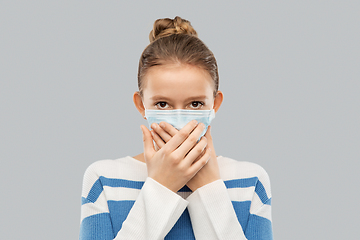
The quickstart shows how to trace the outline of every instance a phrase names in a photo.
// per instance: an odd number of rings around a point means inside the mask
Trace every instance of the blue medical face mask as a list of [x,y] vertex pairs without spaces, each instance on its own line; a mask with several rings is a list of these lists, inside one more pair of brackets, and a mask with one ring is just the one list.
[[201,136],[205,135],[207,129],[211,122],[215,117],[215,113],[214,109],[208,110],[186,110],[182,109],[170,110],[151,110],[145,109],[145,116],[148,122],[150,129],[153,122],[158,124],[163,121],[168,123],[175,127],[175,128],[179,130],[183,128],[186,124],[195,119],[198,123],[202,122],[205,126],[205,130],[202,132]]

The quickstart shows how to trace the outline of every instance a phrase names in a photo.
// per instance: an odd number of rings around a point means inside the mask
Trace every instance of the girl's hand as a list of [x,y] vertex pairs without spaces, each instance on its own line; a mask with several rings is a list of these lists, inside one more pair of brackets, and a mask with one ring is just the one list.
[[[209,126],[205,135],[207,142],[207,147],[210,151],[210,159],[206,165],[190,180],[186,184],[193,192],[198,188],[217,180],[220,179],[219,167],[218,166],[217,159],[212,140],[211,131],[211,126]],[[156,144],[160,150],[169,141],[171,140],[172,136],[175,136],[178,130],[168,123],[164,122],[161,122],[160,125],[154,124],[152,126],[153,129],[151,133]]]
[[210,159],[206,165],[187,183],[187,185],[193,192],[198,188],[217,180],[220,179],[220,174],[218,165],[217,158],[214,148],[211,133],[211,126],[209,126],[205,134],[205,136],[207,139],[208,146],[211,150],[210,155]]
[[148,176],[174,192],[176,192],[184,186],[208,161],[210,158],[210,152],[206,150],[207,140],[203,137],[196,145],[196,143],[205,127],[202,123],[198,124],[196,121],[192,121],[171,137],[167,143],[162,145],[160,150],[156,151],[154,147],[152,134],[144,125],[140,125],[143,133],[144,151],[144,156],[146,164],[147,164]]

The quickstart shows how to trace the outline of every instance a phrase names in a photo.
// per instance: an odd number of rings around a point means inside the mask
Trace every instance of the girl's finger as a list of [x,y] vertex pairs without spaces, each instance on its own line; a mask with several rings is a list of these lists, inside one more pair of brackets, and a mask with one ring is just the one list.
[[153,139],[149,130],[143,125],[140,126],[140,127],[143,133],[143,139],[144,149],[145,159],[150,158],[155,154],[155,151],[152,139]]
[[189,169],[190,173],[190,175],[194,176],[203,166],[207,164],[207,163],[210,159],[211,155],[211,149],[207,147],[206,147],[204,151],[206,151],[205,152],[201,158],[193,163]]
[[[191,133],[188,137],[179,147],[179,148],[175,150],[179,153],[178,154],[184,157],[196,144],[201,136],[202,133],[205,128],[205,126],[203,123],[199,123],[196,127]],[[178,135],[176,135],[172,138],[174,138]],[[181,131],[180,129],[179,134]]]
[[213,157],[216,158],[216,154],[214,148],[213,142],[211,134],[211,126],[208,126],[208,127],[207,131],[205,135],[208,141],[208,147],[211,148]]
[[212,149],[213,147],[213,143],[211,133],[211,126],[208,126],[208,128],[204,136],[208,139],[208,144]]
[[161,127],[156,123],[152,123],[154,124],[151,124],[151,127],[155,133],[157,133],[162,139],[165,143],[169,141],[172,137],[173,136],[171,136]]
[[202,137],[200,141],[189,151],[184,159],[184,163],[188,165],[189,166],[193,164],[196,160],[201,158],[200,156],[204,154],[204,151],[207,145],[207,141],[206,137]]
[[[176,134],[170,140],[170,141],[163,147],[168,149],[168,151],[172,152],[180,146],[189,136],[189,134],[193,132],[194,128],[196,128],[197,124],[197,122],[196,120],[192,120]],[[197,142],[195,140],[195,142],[193,145]],[[185,151],[185,153],[183,156],[187,153]],[[190,149],[189,147],[188,152]],[[199,135],[198,139],[200,137]]]
[[179,130],[178,130],[170,124],[166,122],[160,122],[159,126],[167,133],[172,137],[176,134]]
[[165,144],[165,143],[163,139],[153,130],[151,131],[152,137],[154,141],[160,150]]

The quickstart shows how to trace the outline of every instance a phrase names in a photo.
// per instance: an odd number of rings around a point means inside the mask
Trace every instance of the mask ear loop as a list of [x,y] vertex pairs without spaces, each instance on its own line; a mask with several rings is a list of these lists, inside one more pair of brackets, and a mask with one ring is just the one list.
[[[157,152],[159,149],[159,148],[156,143],[154,139],[153,141],[153,145]],[[146,115],[146,110],[147,110],[143,102],[144,101],[142,101],[144,109],[145,109],[145,113],[143,118],[146,120],[147,120]],[[151,128],[150,129],[151,131]]]

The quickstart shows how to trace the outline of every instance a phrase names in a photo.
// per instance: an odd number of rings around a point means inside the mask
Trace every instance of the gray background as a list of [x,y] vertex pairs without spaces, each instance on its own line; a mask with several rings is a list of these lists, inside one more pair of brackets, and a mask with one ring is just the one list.
[[217,56],[220,72],[220,88],[226,97],[213,123],[213,132],[217,154],[240,160],[256,162],[266,169],[271,178],[273,198],[273,223],[275,239],[357,239],[360,234],[359,221],[359,191],[360,99],[359,94],[360,22],[358,1],[129,1],[4,1],[0,3],[0,97],[1,105],[0,146],[1,206],[0,239],[78,239],[80,217],[80,197],[83,173],[88,165],[97,160],[136,155],[142,151],[140,124],[146,124],[132,103],[132,93],[137,90],[136,76],[139,56],[148,43],[148,35],[156,18],[180,16],[190,20],[202,39]]

